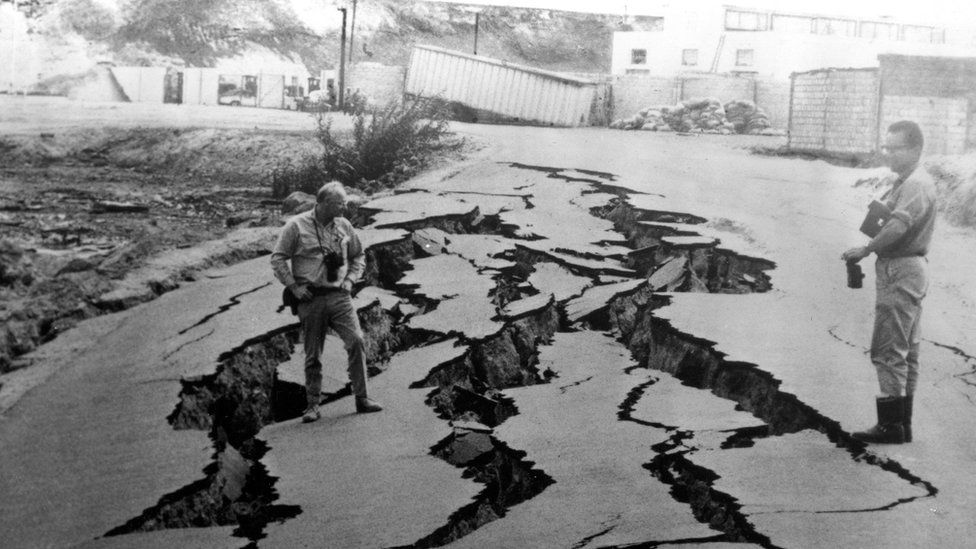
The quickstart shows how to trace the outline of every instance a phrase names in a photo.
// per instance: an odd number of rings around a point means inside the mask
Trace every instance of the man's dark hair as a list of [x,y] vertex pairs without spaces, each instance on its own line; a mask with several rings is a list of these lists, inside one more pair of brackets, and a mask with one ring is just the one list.
[[891,124],[888,128],[888,133],[902,133],[905,137],[906,143],[909,147],[921,149],[924,145],[924,138],[921,130],[919,126],[915,121],[903,120]]

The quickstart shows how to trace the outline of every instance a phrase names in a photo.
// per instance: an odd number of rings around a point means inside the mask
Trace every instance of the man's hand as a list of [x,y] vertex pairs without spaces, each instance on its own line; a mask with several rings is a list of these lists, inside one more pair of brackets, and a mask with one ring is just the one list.
[[846,251],[842,254],[842,259],[847,262],[856,263],[868,256],[872,252],[866,247],[856,247],[850,249]]
[[305,301],[311,299],[312,295],[306,285],[296,283],[289,287],[290,290],[295,297],[300,301]]

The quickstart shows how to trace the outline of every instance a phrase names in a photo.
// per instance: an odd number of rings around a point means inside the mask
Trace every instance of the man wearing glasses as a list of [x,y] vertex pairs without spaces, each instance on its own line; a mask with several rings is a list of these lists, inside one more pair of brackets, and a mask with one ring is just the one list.
[[898,444],[912,441],[911,422],[914,396],[919,373],[920,320],[923,300],[927,291],[926,258],[934,228],[936,212],[936,190],[932,179],[919,164],[924,141],[919,125],[910,121],[900,121],[889,126],[882,151],[885,163],[894,173],[890,188],[880,200],[879,209],[887,213],[877,221],[875,230],[866,229],[870,224],[867,219],[861,229],[872,238],[866,246],[852,248],[843,253],[842,260],[855,264],[872,253],[876,254],[876,298],[875,317],[870,354],[877,371],[881,394],[876,400],[878,421],[875,426],[865,431],[853,433],[853,437],[864,442]]
[[319,405],[321,398],[322,375],[320,358],[327,329],[332,328],[343,341],[348,354],[348,370],[357,413],[379,412],[383,407],[367,397],[366,372],[363,335],[351,298],[353,285],[365,271],[365,256],[359,239],[351,223],[343,217],[347,196],[341,182],[333,181],[322,186],[317,193],[315,208],[288,219],[270,258],[275,277],[284,284],[298,302],[297,313],[301,322],[304,344],[307,408],[302,418],[305,423],[320,419]]

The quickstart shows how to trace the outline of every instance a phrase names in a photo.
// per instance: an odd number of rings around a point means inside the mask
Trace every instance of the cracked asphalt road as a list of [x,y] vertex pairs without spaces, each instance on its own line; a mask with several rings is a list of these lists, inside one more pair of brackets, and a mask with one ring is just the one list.
[[[552,485],[452,543],[474,547],[615,547],[698,543],[717,547],[735,540],[765,547],[965,547],[970,540],[976,481],[968,472],[976,443],[959,421],[972,414],[971,358],[976,352],[973,300],[976,256],[972,231],[941,227],[929,262],[935,279],[926,307],[922,380],[916,403],[916,440],[911,445],[870,447],[866,452],[843,445],[843,435],[873,423],[874,373],[866,356],[873,299],[870,290],[848,290],[838,252],[861,240],[856,229],[868,191],[852,188],[859,172],[818,162],[751,156],[728,139],[604,131],[458,126],[489,144],[478,156],[457,167],[419,177],[404,188],[436,195],[419,214],[410,203],[373,219],[377,227],[459,212],[483,199],[517,243],[567,272],[534,278],[536,292],[586,301],[586,308],[538,348],[538,369],[554,372],[556,382],[501,389],[519,412],[495,427],[492,434],[554,480]],[[18,546],[170,546],[176,538],[185,547],[227,546],[228,528],[209,528],[192,534],[141,533],[95,540],[168,494],[198,479],[214,451],[205,431],[173,430],[165,420],[179,399],[180,380],[212,374],[222,353],[294,320],[276,312],[278,293],[265,258],[228,268],[133,309],[92,320],[39,350],[51,364],[52,376],[5,411],[0,423],[0,494],[0,535]],[[409,387],[453,354],[421,347],[393,356],[389,370],[373,379],[378,399],[393,405],[385,413],[361,417],[350,414],[348,399],[337,399],[314,430],[290,420],[264,429],[258,436],[272,446],[264,461],[279,479],[279,504],[303,504],[299,517],[269,526],[259,548],[331,541],[342,547],[407,546],[441,525],[478,493],[480,486],[427,452],[452,427],[423,404],[424,391]],[[590,317],[610,300],[618,313],[635,293],[606,291],[627,275],[615,230],[588,211],[615,196],[586,182],[554,178],[516,166],[555,166],[598,181],[612,173],[612,186],[633,191],[626,199],[637,210],[675,212],[706,220],[690,229],[743,256],[771,261],[771,291],[751,294],[663,292],[643,327],[667,327],[714,361],[712,381],[687,382],[693,372],[667,371],[676,346],[651,345],[623,327],[624,313],[607,324]],[[772,417],[720,381],[723,372],[743,376],[753,369],[767,385],[758,389],[796,402],[810,417],[787,429],[792,418]],[[442,304],[413,319],[448,332],[451,316],[474,307],[445,307],[454,298],[478,300],[464,292],[442,292]],[[733,448],[726,444],[737,431],[769,424],[771,428]],[[480,326],[469,335],[453,330],[466,346],[492,328]],[[702,511],[678,496],[681,489],[706,499]],[[465,250],[447,251],[477,266],[470,244]],[[445,272],[418,270],[433,284]],[[484,266],[471,282],[486,290]],[[685,474],[685,485],[667,481]]]

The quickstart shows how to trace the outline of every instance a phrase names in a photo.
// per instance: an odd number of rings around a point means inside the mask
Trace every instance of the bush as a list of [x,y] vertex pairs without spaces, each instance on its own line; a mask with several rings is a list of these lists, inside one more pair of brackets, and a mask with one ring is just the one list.
[[444,140],[448,127],[448,110],[442,100],[421,98],[406,102],[395,101],[371,113],[362,103],[355,108],[352,137],[338,135],[332,131],[332,118],[321,113],[317,114],[318,128],[315,135],[325,150],[320,157],[307,159],[296,166],[279,166],[272,174],[272,192],[274,197],[281,198],[297,190],[313,194],[324,182],[337,179],[344,184],[368,193],[393,186],[417,173],[429,160],[434,153],[445,146]]
[[74,0],[62,4],[61,19],[70,29],[89,39],[103,39],[114,33],[116,25],[114,13],[110,10],[94,0]]
[[271,172],[271,185],[272,197],[279,199],[286,197],[295,191],[299,191],[314,195],[323,184],[331,179],[324,171],[318,158],[307,158],[297,165],[280,164]]

